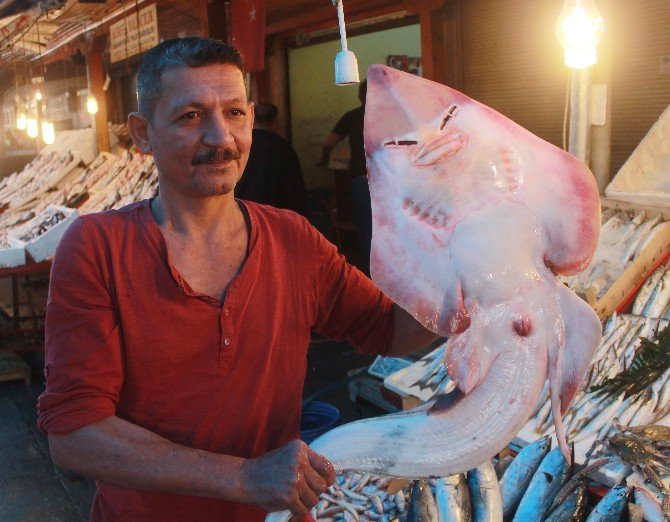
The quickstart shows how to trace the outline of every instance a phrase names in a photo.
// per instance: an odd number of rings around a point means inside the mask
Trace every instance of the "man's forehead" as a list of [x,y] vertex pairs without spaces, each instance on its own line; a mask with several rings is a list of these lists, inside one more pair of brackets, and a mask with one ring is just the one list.
[[[214,64],[200,67],[192,67],[184,66],[168,69],[162,73],[161,78],[163,95],[167,94],[169,99],[174,101],[185,98],[195,98],[203,96],[209,97],[213,95],[224,96],[229,99],[239,101],[246,101],[246,87],[242,73],[235,65],[227,64]],[[169,89],[164,88],[168,85]]]

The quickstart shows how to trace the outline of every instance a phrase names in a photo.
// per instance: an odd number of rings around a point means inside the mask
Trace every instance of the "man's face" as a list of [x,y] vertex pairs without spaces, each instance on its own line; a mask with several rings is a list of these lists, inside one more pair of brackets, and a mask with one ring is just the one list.
[[247,101],[246,92],[242,74],[236,66],[227,64],[216,64],[202,67],[181,67],[165,71],[161,78],[161,94],[147,129],[148,139],[163,183],[169,185],[171,189],[189,196],[213,196],[231,193],[242,174],[247,162],[251,145],[253,121],[253,104]]

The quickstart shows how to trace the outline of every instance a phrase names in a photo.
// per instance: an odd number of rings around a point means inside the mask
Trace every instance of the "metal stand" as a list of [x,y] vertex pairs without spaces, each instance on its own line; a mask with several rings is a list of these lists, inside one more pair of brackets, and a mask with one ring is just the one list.
[[578,70],[572,68],[571,79],[570,114],[569,141],[568,151],[588,165],[589,162],[590,144],[589,90],[590,86],[590,68]]

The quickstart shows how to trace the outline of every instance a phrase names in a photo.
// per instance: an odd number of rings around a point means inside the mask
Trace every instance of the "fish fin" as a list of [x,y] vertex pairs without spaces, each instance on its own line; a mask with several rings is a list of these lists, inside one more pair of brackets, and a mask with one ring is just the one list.
[[[453,269],[442,270],[438,273],[422,270],[419,261],[413,257],[417,247],[408,247],[399,243],[396,237],[405,237],[407,233],[398,224],[391,224],[392,220],[385,213],[385,209],[374,209],[375,202],[373,197],[373,226],[376,232],[372,239],[370,263],[371,276],[381,290],[400,306],[411,313],[424,327],[443,336],[450,336],[464,331],[470,326],[470,316],[465,307],[461,285]],[[415,274],[413,278],[408,278],[407,273]],[[371,184],[371,192],[376,189]]]
[[559,362],[562,366],[560,374],[560,413],[566,414],[583,380],[584,376],[599,345],[601,338],[601,324],[593,309],[562,284],[559,284],[558,298],[563,317],[563,325],[570,325],[565,330],[564,340],[565,344]]
[[557,440],[562,454],[569,466],[572,462],[572,457],[570,449],[568,445],[564,431],[561,410],[561,402],[559,397],[558,399],[553,393],[551,397],[552,405],[552,412]]

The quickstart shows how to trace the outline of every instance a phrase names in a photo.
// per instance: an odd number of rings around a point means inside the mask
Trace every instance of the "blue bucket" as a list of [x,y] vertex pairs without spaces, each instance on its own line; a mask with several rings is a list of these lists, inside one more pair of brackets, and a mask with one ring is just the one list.
[[334,406],[330,404],[322,402],[312,402],[303,407],[300,425],[300,437],[304,442],[308,444],[318,437],[334,427],[340,416],[339,410]]

